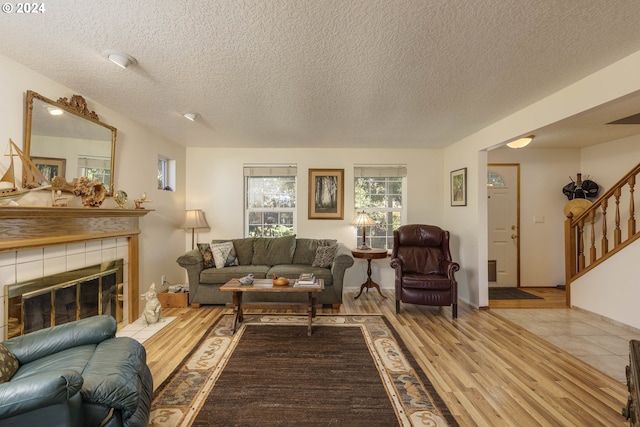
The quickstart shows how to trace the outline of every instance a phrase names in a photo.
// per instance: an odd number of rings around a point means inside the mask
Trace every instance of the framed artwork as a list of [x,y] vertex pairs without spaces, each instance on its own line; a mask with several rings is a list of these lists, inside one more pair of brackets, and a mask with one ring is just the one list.
[[309,208],[308,219],[337,219],[342,220],[344,216],[344,169],[309,169]]
[[467,168],[463,168],[450,172],[451,205],[452,206],[467,206]]
[[31,161],[35,164],[37,168],[44,176],[50,183],[54,177],[57,176],[65,177],[66,169],[66,158],[36,157],[31,157]]

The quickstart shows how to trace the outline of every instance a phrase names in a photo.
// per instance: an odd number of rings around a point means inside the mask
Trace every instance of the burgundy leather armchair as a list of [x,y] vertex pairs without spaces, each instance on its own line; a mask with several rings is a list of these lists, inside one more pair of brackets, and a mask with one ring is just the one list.
[[396,313],[400,313],[400,302],[415,304],[435,306],[452,306],[452,317],[457,319],[457,283],[453,274],[460,268],[458,263],[452,261],[449,246],[450,233],[436,226],[416,224],[400,226],[394,233],[394,242],[391,265],[395,272]]

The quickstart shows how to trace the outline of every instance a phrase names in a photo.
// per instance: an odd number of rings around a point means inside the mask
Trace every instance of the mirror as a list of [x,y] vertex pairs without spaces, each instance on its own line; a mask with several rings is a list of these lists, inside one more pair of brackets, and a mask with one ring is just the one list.
[[91,180],[95,179],[104,184],[108,196],[113,196],[115,166],[116,128],[100,122],[97,114],[89,110],[83,97],[74,94],[69,102],[65,97],[55,102],[32,91],[28,91],[26,108],[25,153],[49,181],[56,176],[64,177],[68,182],[84,175]]

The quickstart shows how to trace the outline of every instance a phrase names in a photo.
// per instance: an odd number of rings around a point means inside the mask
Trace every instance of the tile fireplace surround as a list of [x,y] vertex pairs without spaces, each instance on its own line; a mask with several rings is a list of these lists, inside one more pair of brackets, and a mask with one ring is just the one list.
[[[0,322],[4,323],[5,316],[4,285],[11,284],[84,267],[102,262],[124,259],[124,323],[139,316],[139,219],[152,210],[138,209],[66,208],[38,207],[0,207],[0,284],[2,288],[0,294]],[[5,324],[2,324],[0,330],[4,339]]]

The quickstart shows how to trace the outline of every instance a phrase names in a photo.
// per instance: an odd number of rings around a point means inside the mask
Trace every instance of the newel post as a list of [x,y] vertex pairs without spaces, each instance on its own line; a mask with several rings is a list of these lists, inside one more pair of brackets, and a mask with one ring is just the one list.
[[566,219],[564,224],[565,244],[565,276],[566,298],[566,304],[569,308],[571,304],[570,290],[572,278],[576,271],[576,234],[575,227],[571,226],[572,215],[571,215]]

